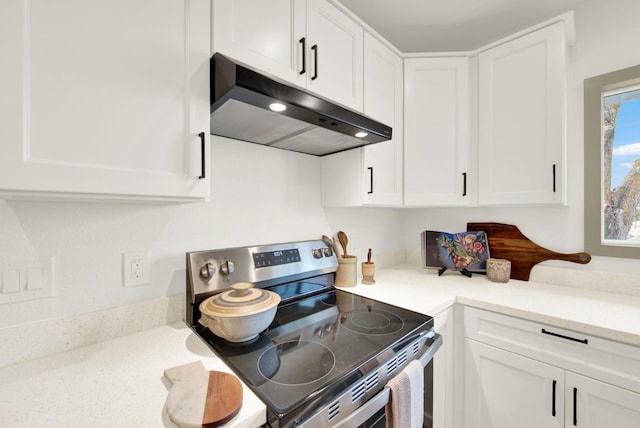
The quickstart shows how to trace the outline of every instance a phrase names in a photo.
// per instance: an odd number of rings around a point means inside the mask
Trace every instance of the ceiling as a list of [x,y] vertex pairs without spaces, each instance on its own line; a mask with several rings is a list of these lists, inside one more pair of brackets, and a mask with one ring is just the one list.
[[418,52],[442,52],[469,51],[571,10],[575,5],[587,0],[392,0],[338,0],[403,53]]

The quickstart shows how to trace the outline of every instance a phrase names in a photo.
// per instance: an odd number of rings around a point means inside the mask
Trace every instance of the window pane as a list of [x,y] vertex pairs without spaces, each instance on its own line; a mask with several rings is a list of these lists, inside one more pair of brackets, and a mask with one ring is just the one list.
[[602,105],[602,149],[603,171],[602,179],[603,193],[603,233],[604,243],[611,245],[640,245],[640,88],[638,86],[603,94]]

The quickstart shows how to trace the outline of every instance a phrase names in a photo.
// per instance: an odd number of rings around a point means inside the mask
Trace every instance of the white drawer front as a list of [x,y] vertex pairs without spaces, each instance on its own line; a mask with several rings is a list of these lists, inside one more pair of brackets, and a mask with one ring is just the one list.
[[569,370],[635,391],[640,393],[640,348],[574,331],[470,307],[464,307],[464,325],[466,337]]

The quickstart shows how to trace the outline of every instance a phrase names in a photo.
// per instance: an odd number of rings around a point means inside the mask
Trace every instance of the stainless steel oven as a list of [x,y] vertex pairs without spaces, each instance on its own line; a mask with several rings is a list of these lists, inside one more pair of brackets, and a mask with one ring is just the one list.
[[[384,408],[389,399],[388,381],[401,371],[413,360],[418,359],[425,368],[425,427],[431,426],[433,356],[441,345],[443,339],[434,332],[432,317],[353,294],[333,286],[334,273],[339,265],[332,249],[319,240],[215,250],[187,252],[187,323],[253,391],[267,406],[267,425],[273,427],[361,427],[384,426]],[[199,323],[199,304],[208,297],[224,290],[235,282],[253,282],[254,286],[271,289],[282,297],[274,320],[266,331],[248,343],[230,343],[218,337]]]

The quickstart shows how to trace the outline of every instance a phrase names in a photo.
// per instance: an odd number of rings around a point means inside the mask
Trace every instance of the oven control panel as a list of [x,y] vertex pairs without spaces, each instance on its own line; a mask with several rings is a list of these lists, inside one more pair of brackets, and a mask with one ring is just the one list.
[[260,268],[273,266],[290,263],[300,262],[301,260],[299,250],[296,248],[291,248],[289,249],[272,251],[262,252],[257,252],[252,254],[255,268]]
[[257,287],[267,287],[279,281],[284,277],[301,278],[335,272],[338,265],[336,257],[332,249],[321,240],[313,240],[288,243],[192,252],[187,253],[187,287],[191,294],[191,300],[195,301],[198,295],[209,295],[226,289],[236,282],[251,282]]

